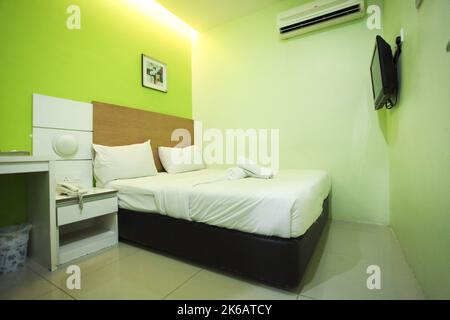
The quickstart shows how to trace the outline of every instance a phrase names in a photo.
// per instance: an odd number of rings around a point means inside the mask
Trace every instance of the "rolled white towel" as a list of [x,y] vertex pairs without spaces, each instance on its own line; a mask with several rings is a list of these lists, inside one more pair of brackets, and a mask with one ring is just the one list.
[[257,165],[256,163],[248,159],[242,157],[240,158],[239,158],[237,163],[239,168],[243,169],[244,170],[251,176],[256,178],[265,179],[270,179],[274,177],[274,173],[272,169],[270,168]]
[[237,167],[235,167],[227,169],[226,174],[227,180],[238,180],[246,178],[249,176],[245,170],[241,168]]

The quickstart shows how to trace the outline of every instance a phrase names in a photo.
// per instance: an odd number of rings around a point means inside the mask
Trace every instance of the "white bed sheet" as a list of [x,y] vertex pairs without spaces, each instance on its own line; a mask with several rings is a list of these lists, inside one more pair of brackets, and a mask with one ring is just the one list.
[[276,236],[284,238],[295,238],[303,235],[321,214],[323,201],[327,198],[331,188],[331,179],[327,172],[316,170],[292,170],[280,171],[274,179],[261,179],[249,178],[231,181],[225,179],[225,171],[221,170],[206,169],[197,171],[177,174],[160,173],[156,176],[132,179],[117,180],[109,183],[105,187],[117,189],[119,197],[119,207],[141,212],[153,212],[173,217],[246,232],[269,236]]

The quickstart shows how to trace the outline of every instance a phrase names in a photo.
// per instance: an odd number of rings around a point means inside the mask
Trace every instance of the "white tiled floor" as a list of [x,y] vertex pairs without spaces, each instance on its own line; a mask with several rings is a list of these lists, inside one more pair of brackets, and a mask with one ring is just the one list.
[[[423,294],[402,253],[390,228],[370,225],[332,221],[326,228],[303,281],[297,290],[290,292],[273,288],[227,274],[207,269],[124,243],[95,255],[89,256],[72,263],[81,266],[81,290],[69,290],[66,286],[67,275],[64,266],[52,273],[31,262],[23,269],[15,273],[0,276],[0,299],[198,299],[290,299],[294,300],[335,299],[424,299]],[[367,268],[370,264],[381,267],[381,290],[370,290],[366,288]]]

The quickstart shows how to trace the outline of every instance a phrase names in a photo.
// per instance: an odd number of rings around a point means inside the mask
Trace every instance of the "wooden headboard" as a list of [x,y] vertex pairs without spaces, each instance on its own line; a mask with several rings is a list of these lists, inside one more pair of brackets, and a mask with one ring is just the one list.
[[173,131],[180,128],[187,129],[191,134],[191,141],[194,142],[194,121],[192,120],[163,114],[124,107],[100,102],[93,102],[93,143],[108,146],[116,146],[140,143],[151,140],[152,149],[156,167],[159,172],[164,171],[159,158],[158,151],[158,146],[165,146],[172,147],[179,143],[178,141],[171,141],[171,136]]

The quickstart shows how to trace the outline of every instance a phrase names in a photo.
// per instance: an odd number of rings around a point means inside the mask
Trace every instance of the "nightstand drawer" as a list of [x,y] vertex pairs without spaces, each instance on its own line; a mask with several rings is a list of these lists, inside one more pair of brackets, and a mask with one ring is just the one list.
[[92,201],[88,201],[84,202],[84,206],[83,210],[80,210],[79,205],[75,204],[59,207],[57,209],[57,222],[58,226],[60,226],[84,220],[96,217],[103,215],[117,212],[118,208],[118,204],[117,197],[111,197]]

